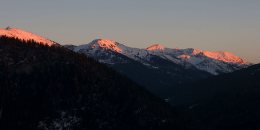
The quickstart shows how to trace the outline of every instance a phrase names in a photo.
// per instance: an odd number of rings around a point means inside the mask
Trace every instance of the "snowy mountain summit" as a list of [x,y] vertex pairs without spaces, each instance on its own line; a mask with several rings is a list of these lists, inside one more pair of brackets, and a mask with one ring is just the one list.
[[[229,52],[223,52],[221,51],[217,52],[205,51],[197,49],[190,48],[186,49],[177,49],[167,48],[160,44],[154,44],[150,46],[145,49],[143,49],[128,47],[115,41],[106,39],[96,39],[89,43],[90,44],[85,44],[75,47],[73,50],[77,52],[84,53],[103,62],[109,62],[111,64],[110,58],[115,58],[115,54],[120,54],[143,64],[155,68],[159,67],[152,61],[155,56],[163,60],[177,64],[181,65],[186,68],[191,66],[195,67],[200,70],[205,71],[214,75],[217,75],[221,73],[226,73],[234,71],[248,66],[249,63],[237,56]],[[101,54],[103,57],[99,57]],[[112,57],[108,56],[111,55]]]
[[158,44],[154,44],[152,45],[147,48],[146,49],[146,50],[151,51],[161,51],[165,49],[166,48],[162,45]]
[[41,36],[39,36],[35,34],[25,31],[24,31],[20,29],[7,27],[7,28],[4,29],[0,28],[0,37],[3,36],[17,38],[21,40],[29,41],[30,40],[34,40],[35,42],[51,46],[57,44],[56,42],[55,44],[55,42]]

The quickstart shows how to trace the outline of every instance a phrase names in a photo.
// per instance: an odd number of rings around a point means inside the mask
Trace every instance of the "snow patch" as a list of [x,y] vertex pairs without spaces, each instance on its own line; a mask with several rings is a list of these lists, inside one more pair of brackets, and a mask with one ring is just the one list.
[[79,125],[80,120],[79,118],[75,116],[67,115],[67,113],[65,112],[61,112],[60,114],[60,118],[54,119],[50,121],[49,120],[41,121],[39,122],[38,127],[39,128],[45,130],[69,130],[73,128],[74,127]]

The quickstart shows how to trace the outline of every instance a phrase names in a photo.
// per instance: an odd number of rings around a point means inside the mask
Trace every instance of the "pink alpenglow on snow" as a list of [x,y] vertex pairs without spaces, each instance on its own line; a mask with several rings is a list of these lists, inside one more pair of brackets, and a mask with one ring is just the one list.
[[122,49],[118,47],[118,43],[112,40],[104,39],[97,39],[93,41],[90,43],[90,44],[92,48],[100,47],[104,49],[110,50],[120,53],[122,52]]
[[4,36],[9,37],[17,38],[21,40],[30,41],[28,40],[33,40],[38,43],[41,43],[42,44],[51,46],[57,44],[56,42],[55,44],[55,42],[41,36],[36,35],[32,33],[25,31],[24,31],[20,29],[7,27],[8,28],[2,29],[1,27],[0,32],[0,36]]
[[221,52],[223,51],[215,52],[203,51],[203,55],[204,55],[213,59],[219,60],[221,61],[234,63],[241,64],[246,64],[246,62],[241,58],[229,52]]
[[162,50],[161,51],[165,49],[166,48],[162,45],[158,44],[154,44],[152,45],[147,48],[146,49],[146,50],[151,51],[157,51],[160,50],[158,51]]
[[115,41],[106,39],[96,39],[89,43],[78,46],[73,49],[74,51],[86,54],[95,57],[98,55],[105,55],[111,58],[105,59],[99,59],[100,62],[110,64],[114,64],[113,60],[109,60],[114,58],[116,52],[143,64],[147,66],[152,66],[151,62],[151,57],[155,56],[176,64],[182,65],[193,66],[200,70],[208,72],[214,75],[219,75],[217,74],[223,73],[232,72],[237,69],[247,67],[249,63],[244,61],[243,59],[228,52],[216,52],[204,51],[199,49],[195,49],[191,48],[185,49],[167,48],[162,45],[158,44],[153,44],[145,49],[129,47]]

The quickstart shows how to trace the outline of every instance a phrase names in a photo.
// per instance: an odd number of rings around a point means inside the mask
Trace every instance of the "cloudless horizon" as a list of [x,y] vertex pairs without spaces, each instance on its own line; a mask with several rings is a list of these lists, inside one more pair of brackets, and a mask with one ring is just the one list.
[[131,47],[145,48],[154,43],[161,44],[169,48],[194,48],[212,51],[229,51],[245,59],[250,62],[256,63],[260,63],[260,0],[220,0],[216,1],[202,0],[133,0],[73,0],[46,0],[42,1],[32,0],[2,0],[0,6],[0,19],[1,17],[0,27],[4,28],[8,26],[23,29],[27,31],[41,35],[62,44],[74,44],[76,45],[88,43],[94,39],[101,38],[110,39]]

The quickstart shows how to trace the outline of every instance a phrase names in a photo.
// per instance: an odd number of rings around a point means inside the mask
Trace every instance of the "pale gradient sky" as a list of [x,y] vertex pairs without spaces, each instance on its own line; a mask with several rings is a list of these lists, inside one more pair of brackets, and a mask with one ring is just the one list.
[[145,48],[152,43],[159,43],[170,48],[196,48],[204,50],[216,51],[218,50],[229,51],[251,62],[260,63],[260,0],[1,0],[0,5],[0,28],[8,26],[20,28],[46,37],[62,44],[80,44],[87,43],[97,38],[106,38],[115,40],[128,46],[134,47]]

